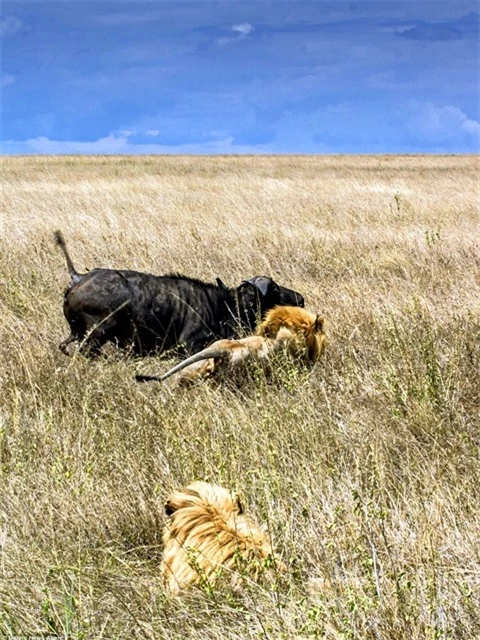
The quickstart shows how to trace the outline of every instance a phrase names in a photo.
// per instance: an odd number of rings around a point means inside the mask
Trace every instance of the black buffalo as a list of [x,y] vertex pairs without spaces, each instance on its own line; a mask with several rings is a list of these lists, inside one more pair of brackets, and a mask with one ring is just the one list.
[[266,311],[277,305],[304,306],[304,299],[299,293],[279,285],[269,277],[259,276],[243,281],[237,288],[229,288],[219,280],[214,284],[176,274],[158,276],[129,270],[95,269],[82,275],[75,270],[61,233],[57,231],[54,239],[64,253],[71,279],[64,296],[64,313],[71,330],[70,336],[59,345],[64,354],[71,355],[71,344],[78,341],[80,351],[96,356],[106,342],[111,341],[122,347],[130,346],[134,353],[141,354],[176,349],[183,353],[194,354],[218,338],[233,338],[246,331],[251,332],[257,320]]

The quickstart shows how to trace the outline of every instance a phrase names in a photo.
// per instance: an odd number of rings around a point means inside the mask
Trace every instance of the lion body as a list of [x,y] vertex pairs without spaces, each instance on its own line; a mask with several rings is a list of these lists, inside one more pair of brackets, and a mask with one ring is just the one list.
[[274,341],[261,336],[249,336],[238,340],[220,340],[213,343],[212,347],[218,347],[225,352],[223,357],[205,359],[187,366],[181,373],[178,380],[179,386],[186,386],[212,376],[244,372],[249,362],[255,362],[265,365],[274,348]]
[[326,344],[323,319],[302,308],[283,306],[278,306],[268,312],[255,335],[235,340],[219,340],[206,349],[205,354],[215,349],[222,354],[217,357],[208,357],[188,365],[182,371],[178,379],[179,386],[186,386],[209,377],[235,373],[244,373],[249,363],[253,361],[264,367],[268,367],[269,359],[273,354],[284,351],[295,360],[307,364],[314,364],[323,352]]

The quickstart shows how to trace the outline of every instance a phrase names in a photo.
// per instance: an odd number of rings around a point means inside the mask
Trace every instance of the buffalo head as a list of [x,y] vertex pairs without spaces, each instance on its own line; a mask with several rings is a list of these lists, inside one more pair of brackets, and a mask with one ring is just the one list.
[[297,306],[304,307],[304,299],[301,294],[291,289],[278,285],[272,278],[265,276],[256,276],[248,280],[245,280],[237,287],[236,292],[238,308],[237,314],[242,325],[253,330],[259,317],[262,317],[265,312],[276,306]]
[[278,305],[283,306],[295,306],[304,307],[304,299],[301,294],[293,290],[277,284],[272,278],[265,276],[256,276],[248,280],[244,280],[238,289],[242,289],[246,295],[255,296],[258,300],[260,304],[260,310],[263,311]]

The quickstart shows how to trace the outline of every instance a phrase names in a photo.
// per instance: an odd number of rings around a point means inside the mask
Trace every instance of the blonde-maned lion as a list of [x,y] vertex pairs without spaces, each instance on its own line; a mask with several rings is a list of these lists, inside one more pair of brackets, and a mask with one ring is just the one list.
[[283,342],[291,352],[293,356],[301,359],[308,364],[314,364],[324,351],[326,344],[326,336],[324,332],[324,319],[300,307],[277,306],[267,312],[257,331],[257,335]]
[[168,517],[163,533],[163,541],[164,549],[161,570],[167,590],[172,594],[194,585],[203,584],[213,585],[221,576],[243,567],[251,577],[257,578],[267,566],[272,566],[285,570],[285,565],[275,558],[268,535],[243,513],[242,505],[237,495],[220,486],[201,481],[195,481],[185,488],[174,492],[165,503],[165,511]]
[[299,307],[277,306],[266,314],[255,335],[235,340],[221,339],[173,367],[161,376],[136,376],[140,380],[164,380],[176,373],[181,371],[178,381],[179,386],[188,385],[209,377],[215,377],[225,374],[229,375],[246,373],[248,363],[253,361],[265,367],[269,366],[273,354],[284,351],[297,362],[313,365],[324,351],[326,343],[323,318]]

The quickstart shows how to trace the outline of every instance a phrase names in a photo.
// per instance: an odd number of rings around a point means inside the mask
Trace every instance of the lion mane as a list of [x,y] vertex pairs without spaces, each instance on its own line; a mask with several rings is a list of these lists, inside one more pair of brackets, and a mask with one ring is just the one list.
[[172,493],[165,504],[165,511],[168,517],[163,533],[163,541],[164,549],[161,570],[167,590],[172,594],[177,594],[182,590],[194,585],[214,584],[219,578],[243,567],[251,577],[257,578],[264,568],[271,566],[284,566],[275,557],[268,534],[243,512],[243,507],[237,495],[220,486],[201,481],[195,481],[183,489]]
[[257,335],[273,339],[279,344],[283,344],[293,356],[300,357],[307,363],[311,364],[315,363],[325,350],[326,342],[326,336],[324,330],[324,319],[300,307],[282,306],[277,306],[267,312],[257,331]]

